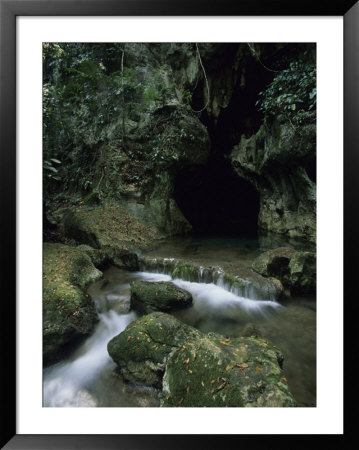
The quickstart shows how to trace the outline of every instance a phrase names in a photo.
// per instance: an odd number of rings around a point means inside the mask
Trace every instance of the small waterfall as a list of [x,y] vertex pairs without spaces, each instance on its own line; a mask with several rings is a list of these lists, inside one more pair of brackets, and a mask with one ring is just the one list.
[[93,333],[77,350],[70,360],[56,364],[44,370],[43,397],[43,406],[48,407],[70,407],[97,406],[97,401],[91,394],[90,387],[102,371],[108,366],[113,365],[107,351],[107,343],[115,336],[124,330],[137,316],[134,312],[129,312],[129,300],[128,295],[126,301],[127,305],[124,307],[125,296],[104,294],[94,298],[98,313],[99,321],[95,328]]
[[198,265],[190,264],[174,258],[148,258],[144,257],[139,260],[140,271],[157,273],[171,276],[174,279],[179,279],[192,282],[209,284],[212,283],[237,296],[254,300],[275,301],[278,292],[276,286],[271,282],[263,278],[263,282],[261,284],[256,281],[242,278],[238,276],[232,275],[224,272],[222,268],[217,266],[209,267],[205,267]]

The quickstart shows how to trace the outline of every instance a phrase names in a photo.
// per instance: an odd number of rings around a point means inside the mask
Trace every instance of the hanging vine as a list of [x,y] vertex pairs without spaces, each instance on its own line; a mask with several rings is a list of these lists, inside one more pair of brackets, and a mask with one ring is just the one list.
[[199,113],[203,112],[208,106],[210,99],[210,94],[209,85],[205,69],[203,65],[199,50],[198,45],[196,42],[196,50],[199,62],[200,62],[201,68],[202,68],[205,80],[207,89],[207,101],[204,107],[200,110],[195,110],[192,108],[191,108],[194,112]]

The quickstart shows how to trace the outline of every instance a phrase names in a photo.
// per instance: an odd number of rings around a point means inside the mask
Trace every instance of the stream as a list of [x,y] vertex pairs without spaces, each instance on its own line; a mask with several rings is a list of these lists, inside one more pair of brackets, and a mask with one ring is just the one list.
[[[107,344],[109,340],[124,330],[130,322],[138,317],[134,311],[130,311],[130,282],[134,280],[161,281],[173,281],[176,285],[189,291],[193,297],[193,306],[171,313],[178,319],[204,332],[217,332],[227,337],[234,337],[256,333],[270,340],[281,349],[284,355],[284,374],[298,406],[316,406],[316,300],[312,297],[292,297],[279,302],[269,299],[247,298],[228,291],[220,284],[193,282],[173,278],[167,273],[156,273],[152,266],[151,271],[128,272],[111,266],[104,273],[104,277],[89,287],[88,292],[95,302],[99,318],[92,334],[65,360],[44,369],[43,382],[43,406],[49,407],[159,407],[158,392],[155,388],[135,386],[124,382],[114,370],[116,366],[107,353]],[[262,241],[256,237],[238,238],[189,237],[172,239],[160,243],[145,255],[151,258],[161,258],[170,256],[206,266],[215,264],[235,272],[235,267],[238,262],[249,267],[254,258],[267,249],[278,246],[278,242]]]

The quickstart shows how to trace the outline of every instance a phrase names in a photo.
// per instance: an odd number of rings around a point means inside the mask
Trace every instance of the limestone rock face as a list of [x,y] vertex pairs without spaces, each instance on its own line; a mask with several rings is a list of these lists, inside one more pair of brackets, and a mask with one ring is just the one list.
[[296,252],[291,259],[289,266],[291,276],[290,280],[294,291],[300,293],[314,293],[316,288],[316,257],[315,253],[311,252]]
[[252,269],[266,277],[274,277],[280,280],[284,286],[290,289],[293,293],[304,294],[311,294],[315,293],[316,285],[316,257],[314,252],[304,251],[296,251],[290,248],[278,248],[264,252],[252,262]]
[[316,184],[309,178],[305,165],[315,158],[316,146],[316,126],[311,124],[295,128],[289,122],[278,116],[272,123],[265,122],[257,133],[248,138],[243,135],[239,143],[234,147],[230,156],[232,164],[238,175],[250,181],[260,194],[260,210],[258,220],[258,225],[260,229],[287,235],[289,237],[299,237],[315,242],[316,236]]
[[195,341],[201,333],[190,326],[184,324],[170,315],[160,312],[155,312],[148,315],[144,316],[132,323],[121,333],[112,339],[108,344],[108,353],[118,366],[120,371],[125,379],[132,382],[161,387],[163,375],[168,358],[172,351],[182,346],[188,341]]
[[192,295],[187,291],[176,286],[170,282],[157,282],[133,281],[131,284],[131,308],[143,314],[148,314],[155,311],[165,311],[188,307],[193,303]]
[[88,284],[102,277],[102,273],[94,267],[89,256],[75,248],[60,244],[51,244],[45,243],[44,250],[43,269],[44,273],[43,282],[43,355],[45,363],[55,361],[60,358],[60,354],[66,345],[90,333],[97,318],[95,307],[91,299],[84,290]]

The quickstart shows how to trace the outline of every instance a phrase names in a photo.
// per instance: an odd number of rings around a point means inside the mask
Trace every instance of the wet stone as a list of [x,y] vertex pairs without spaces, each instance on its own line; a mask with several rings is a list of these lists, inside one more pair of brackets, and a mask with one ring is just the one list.
[[142,314],[147,314],[156,311],[168,311],[187,307],[191,305],[193,300],[192,295],[187,291],[178,287],[171,282],[158,282],[136,281],[131,282],[131,308]]

